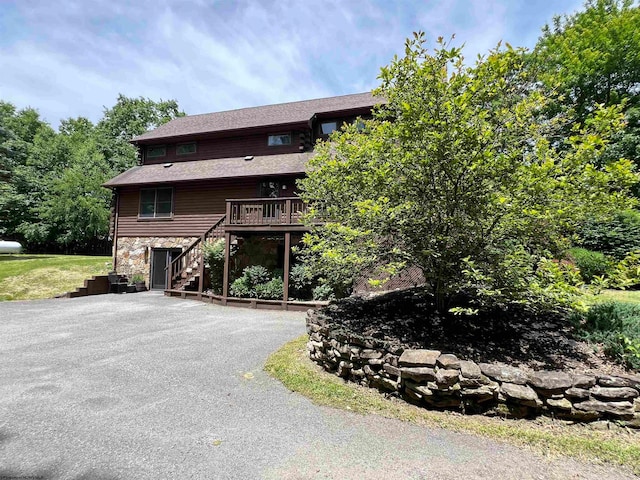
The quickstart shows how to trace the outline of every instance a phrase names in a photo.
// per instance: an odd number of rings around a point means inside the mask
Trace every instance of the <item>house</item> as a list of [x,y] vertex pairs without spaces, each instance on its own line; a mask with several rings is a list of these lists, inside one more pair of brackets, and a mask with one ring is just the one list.
[[192,290],[201,293],[206,286],[201,251],[203,242],[217,238],[226,238],[226,259],[223,298],[228,298],[231,245],[253,245],[247,255],[259,255],[257,262],[270,262],[271,266],[284,272],[284,303],[288,300],[288,272],[290,267],[291,247],[299,241],[306,228],[298,221],[305,208],[296,193],[296,180],[303,176],[315,143],[348,122],[370,115],[372,107],[380,101],[368,93],[342,96],[272,105],[177,118],[132,140],[139,151],[140,164],[108,181],[105,186],[114,190],[115,210],[112,221],[114,268],[122,275],[142,274],[151,288],[173,291]]

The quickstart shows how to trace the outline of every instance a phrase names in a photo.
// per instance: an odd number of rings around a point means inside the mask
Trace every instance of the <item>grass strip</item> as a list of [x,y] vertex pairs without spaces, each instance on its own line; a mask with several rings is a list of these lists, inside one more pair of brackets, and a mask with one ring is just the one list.
[[70,291],[83,286],[84,280],[96,275],[105,275],[111,268],[111,257],[97,256],[51,255],[0,255],[0,301],[7,300],[26,300],[48,298]]
[[586,425],[572,424],[543,417],[535,420],[510,420],[479,416],[465,416],[459,413],[431,411],[411,405],[396,399],[386,398],[376,390],[345,382],[334,375],[324,371],[307,357],[306,344],[308,337],[304,335],[288,343],[272,354],[266,362],[265,369],[270,375],[279,380],[288,388],[308,398],[316,404],[346,410],[365,415],[373,414],[430,427],[434,427],[479,435],[508,442],[520,446],[526,446],[546,455],[559,456],[565,455],[592,462],[611,463],[628,467],[636,474],[640,474],[640,432],[622,428],[601,431]]
[[597,295],[587,296],[587,303],[599,303],[611,301],[614,301],[626,303],[640,304],[640,290],[619,290],[607,289],[602,291]]

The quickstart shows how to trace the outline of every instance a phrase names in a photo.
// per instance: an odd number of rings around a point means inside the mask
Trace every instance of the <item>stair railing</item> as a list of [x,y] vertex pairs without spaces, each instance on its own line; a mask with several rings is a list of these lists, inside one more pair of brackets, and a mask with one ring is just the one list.
[[171,289],[177,289],[181,287],[183,283],[187,281],[189,274],[188,270],[191,269],[191,273],[197,270],[200,274],[199,280],[200,284],[199,292],[202,292],[204,264],[202,248],[207,242],[221,238],[224,238],[224,225],[226,218],[225,214],[211,227],[203,234],[199,237],[171,262],[168,268],[169,272],[169,284]]

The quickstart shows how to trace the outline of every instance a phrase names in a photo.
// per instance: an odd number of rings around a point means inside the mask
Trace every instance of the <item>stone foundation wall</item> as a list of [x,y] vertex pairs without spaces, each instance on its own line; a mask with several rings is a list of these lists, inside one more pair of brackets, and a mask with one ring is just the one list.
[[320,311],[309,310],[307,314],[307,329],[310,339],[307,346],[311,359],[327,370],[347,380],[394,394],[411,403],[428,408],[457,410],[466,413],[507,416],[517,418],[545,415],[582,422],[604,419],[618,420],[631,427],[640,428],[640,375],[578,375],[555,371],[540,371],[530,374],[508,365],[479,363],[458,359],[455,355],[433,350],[407,350],[380,340],[346,331]]
[[117,242],[116,257],[117,265],[116,269],[119,274],[126,275],[130,277],[136,274],[142,274],[148,286],[149,284],[151,253],[151,248],[179,248],[184,250],[199,237],[118,237]]

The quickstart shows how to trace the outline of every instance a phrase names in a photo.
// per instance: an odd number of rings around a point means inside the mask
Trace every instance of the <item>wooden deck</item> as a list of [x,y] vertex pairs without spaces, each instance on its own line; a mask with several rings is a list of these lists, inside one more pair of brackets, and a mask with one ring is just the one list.
[[306,212],[306,206],[300,198],[296,197],[264,198],[230,199],[226,200],[226,215],[225,232],[254,232],[275,231],[284,232],[309,231],[308,227],[302,223],[302,218]]

